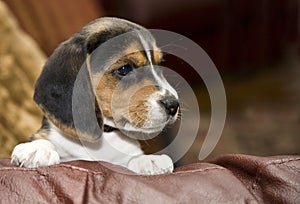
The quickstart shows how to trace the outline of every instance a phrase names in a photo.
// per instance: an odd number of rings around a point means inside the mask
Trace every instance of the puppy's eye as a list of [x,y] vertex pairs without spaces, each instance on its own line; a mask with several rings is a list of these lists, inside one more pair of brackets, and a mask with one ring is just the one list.
[[128,64],[125,65],[115,70],[115,74],[117,74],[118,76],[122,76],[121,77],[126,75],[133,70],[133,69],[132,65]]

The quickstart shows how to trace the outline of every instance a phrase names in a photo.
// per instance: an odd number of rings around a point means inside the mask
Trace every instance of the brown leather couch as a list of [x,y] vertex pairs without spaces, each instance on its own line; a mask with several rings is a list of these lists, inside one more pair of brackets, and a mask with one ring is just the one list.
[[300,156],[286,156],[260,157],[244,155],[224,155],[208,163],[197,163],[179,167],[171,174],[151,176],[142,176],[131,173],[128,169],[102,162],[75,161],[47,167],[31,169],[12,167],[8,159],[0,159],[0,203],[116,203],[190,203],[300,203]]

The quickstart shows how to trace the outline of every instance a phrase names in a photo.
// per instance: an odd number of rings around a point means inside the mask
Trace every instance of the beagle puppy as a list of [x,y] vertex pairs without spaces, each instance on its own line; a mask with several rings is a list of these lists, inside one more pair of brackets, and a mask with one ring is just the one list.
[[[77,160],[104,161],[123,166],[137,173],[149,175],[173,172],[173,163],[170,157],[166,155],[145,155],[141,149],[138,139],[144,138],[152,134],[157,134],[163,130],[165,126],[174,122],[177,118],[179,110],[179,104],[178,95],[164,77],[158,65],[162,59],[162,54],[150,32],[141,26],[122,19],[105,17],[94,20],[58,47],[46,62],[35,86],[34,100],[44,113],[44,117],[41,128],[31,137],[29,142],[17,145],[12,152],[11,161],[13,165],[31,168],[56,164],[66,161]],[[78,99],[88,99],[82,104],[74,104],[75,85],[81,73],[82,76],[80,86],[84,90]],[[84,120],[91,116],[95,119],[96,126],[88,127],[92,122]],[[108,42],[128,33],[129,34],[115,43],[109,44]],[[75,122],[74,112],[77,116]]]

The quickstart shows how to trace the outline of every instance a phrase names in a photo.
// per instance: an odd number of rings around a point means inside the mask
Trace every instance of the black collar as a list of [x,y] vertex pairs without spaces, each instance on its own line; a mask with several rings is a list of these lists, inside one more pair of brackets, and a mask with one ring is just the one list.
[[112,127],[108,125],[104,124],[104,132],[110,132],[115,131],[120,129],[113,127]]

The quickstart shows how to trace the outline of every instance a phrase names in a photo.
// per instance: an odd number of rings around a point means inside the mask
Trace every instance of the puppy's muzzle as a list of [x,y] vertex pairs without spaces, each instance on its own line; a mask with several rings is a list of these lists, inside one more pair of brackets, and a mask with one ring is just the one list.
[[179,106],[179,102],[176,98],[172,97],[167,97],[161,100],[160,101],[160,102],[168,115],[173,117],[174,116],[175,116],[178,110]]

